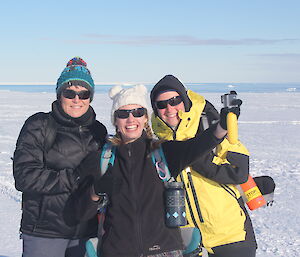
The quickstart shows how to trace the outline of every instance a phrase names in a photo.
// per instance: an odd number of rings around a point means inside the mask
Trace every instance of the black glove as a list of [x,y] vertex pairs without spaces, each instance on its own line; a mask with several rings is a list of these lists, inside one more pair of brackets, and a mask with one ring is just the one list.
[[275,188],[275,183],[272,177],[268,176],[258,176],[253,178],[256,183],[262,194],[262,195],[266,195],[274,192]]
[[274,201],[274,193],[276,185],[272,177],[268,176],[258,176],[260,177],[255,177],[253,178],[262,194],[267,203],[267,206],[272,206]]
[[106,194],[110,197],[112,196],[114,187],[114,178],[109,168],[106,173],[100,178],[99,177],[94,180],[94,190],[96,195],[100,196],[104,194]]
[[222,108],[220,114],[220,122],[219,122],[221,127],[225,130],[227,130],[227,116],[229,112],[231,112],[235,114],[236,114],[237,118],[239,117],[240,113],[240,107],[238,106],[236,107],[230,107],[232,108],[226,107]]
[[76,167],[75,171],[78,175],[81,181],[85,180],[86,177],[91,177],[94,179],[99,178],[100,176],[100,163],[101,153],[98,151],[93,151],[95,152],[90,152],[81,162],[77,168]]

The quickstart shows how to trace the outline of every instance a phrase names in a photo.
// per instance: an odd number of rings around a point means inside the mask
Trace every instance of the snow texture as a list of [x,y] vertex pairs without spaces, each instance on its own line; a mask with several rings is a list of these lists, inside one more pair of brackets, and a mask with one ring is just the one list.
[[[249,211],[254,227],[258,243],[257,257],[293,257],[300,256],[300,219],[298,203],[300,202],[299,190],[300,178],[300,94],[295,92],[287,92],[283,93],[242,93],[238,95],[243,101],[239,123],[239,138],[247,147],[251,153],[250,164],[252,176],[263,175],[269,175],[273,177],[276,183],[275,202],[272,207],[261,208],[254,211]],[[0,200],[1,204],[0,213],[0,257],[14,257],[21,256],[22,242],[19,238],[19,226],[21,214],[21,193],[15,190],[12,172],[12,157],[19,132],[25,120],[31,115],[40,111],[49,112],[52,101],[56,98],[55,93],[27,93],[2,90],[0,96],[0,184]],[[111,101],[107,94],[96,94],[92,103],[97,115],[97,119],[106,125],[110,133],[115,133],[110,121],[110,115]],[[203,95],[219,109],[221,108],[220,95],[216,93],[207,93]]]

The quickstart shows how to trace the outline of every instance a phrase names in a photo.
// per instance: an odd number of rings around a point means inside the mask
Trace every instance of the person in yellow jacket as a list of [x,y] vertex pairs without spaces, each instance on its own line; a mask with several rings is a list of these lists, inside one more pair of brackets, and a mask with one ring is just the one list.
[[[197,228],[201,231],[202,243],[210,257],[255,257],[257,245],[251,222],[240,193],[234,185],[246,182],[249,174],[249,152],[239,141],[236,145],[232,145],[225,139],[216,149],[197,161],[192,166],[187,168],[177,177],[177,181],[183,181],[186,189],[186,207],[188,226]],[[150,95],[153,112],[151,121],[153,130],[159,139],[183,141],[193,137],[218,121],[219,115],[213,105],[202,96],[190,90],[186,90],[185,86],[173,75],[166,75],[153,88]]]

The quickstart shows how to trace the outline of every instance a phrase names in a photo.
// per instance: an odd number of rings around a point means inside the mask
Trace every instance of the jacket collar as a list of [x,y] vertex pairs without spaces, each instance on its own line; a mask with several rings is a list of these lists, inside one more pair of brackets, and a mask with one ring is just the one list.
[[198,130],[200,120],[202,112],[204,108],[206,102],[204,97],[188,89],[188,94],[190,101],[191,99],[192,105],[190,111],[186,112],[180,111],[178,115],[181,120],[176,130],[175,131],[169,126],[159,117],[153,113],[151,119],[152,125],[152,129],[159,139],[174,140],[185,140],[195,136]]
[[52,115],[56,122],[62,125],[69,127],[88,126],[92,124],[95,121],[96,115],[92,107],[90,106],[88,110],[85,114],[78,118],[74,118],[65,113],[62,108],[58,100],[57,100],[52,103]]

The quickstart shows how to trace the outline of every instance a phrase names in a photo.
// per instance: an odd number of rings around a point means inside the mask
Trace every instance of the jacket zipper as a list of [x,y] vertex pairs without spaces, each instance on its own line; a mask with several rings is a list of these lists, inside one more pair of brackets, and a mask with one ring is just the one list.
[[78,130],[80,137],[82,147],[84,152],[86,151],[86,145],[84,144],[83,135],[84,130],[82,126],[80,125],[78,128]]
[[[141,223],[139,205],[138,196],[134,182],[135,182],[134,179],[135,174],[133,173],[131,173],[131,179],[133,187],[133,195],[135,200],[136,206],[136,233],[138,242],[137,245],[137,252],[139,256],[140,253],[143,254],[143,243],[141,229]],[[131,150],[132,149],[128,148],[128,154],[130,161],[130,171],[134,165],[133,165],[131,156],[132,156]],[[131,145],[128,146],[131,147]]]
[[188,180],[190,184],[194,200],[194,201],[198,215],[200,222],[202,223],[204,222],[201,211],[197,195],[194,185],[193,180],[191,174],[190,167],[189,167],[187,168],[186,168],[188,179]]
[[220,184],[222,188],[237,200],[238,199],[234,191],[228,186],[224,184]]
[[176,131],[173,130],[173,140],[176,140]]
[[191,202],[191,201],[187,192],[187,188],[185,182],[184,183],[184,178],[182,174],[182,171],[180,174],[181,181],[183,182],[183,186],[186,192],[186,198],[188,206],[190,213],[194,226],[198,228],[199,230],[199,227],[197,223],[192,209]]
[[[83,126],[81,124],[78,128],[79,136],[83,152],[86,152],[87,149],[87,145],[85,144],[84,135],[84,130],[85,130]],[[82,226],[80,222],[78,225],[76,225],[74,236],[78,236],[80,234],[81,228]],[[75,183],[79,184],[79,177],[77,177],[77,179]]]

